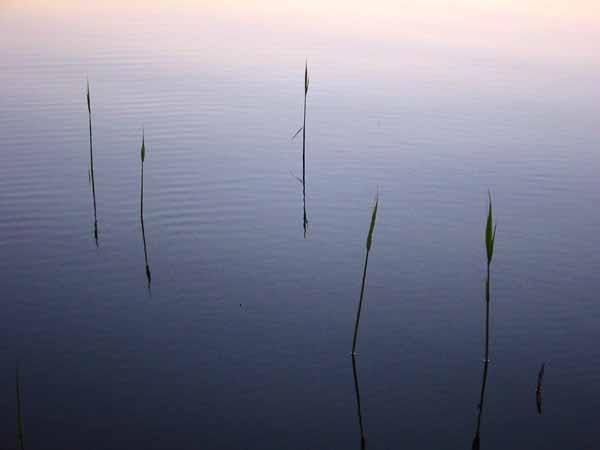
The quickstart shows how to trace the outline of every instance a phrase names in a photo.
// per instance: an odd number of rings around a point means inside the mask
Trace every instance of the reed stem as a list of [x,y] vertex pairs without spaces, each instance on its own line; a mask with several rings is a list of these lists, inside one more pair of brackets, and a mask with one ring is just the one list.
[[305,92],[304,104],[303,125],[302,134],[303,132],[303,174],[302,178],[303,182],[303,195],[305,198],[305,179],[306,181],[305,174],[305,152],[306,130],[306,109],[307,97],[307,93]]
[[364,295],[364,291],[366,278],[368,261],[369,255],[369,251],[367,250],[365,258],[364,268],[363,272],[359,304],[355,324],[353,340],[352,351],[352,355],[356,354],[355,350],[356,348],[357,339],[359,326],[361,315],[362,308]]
[[93,145],[92,124],[91,105],[89,85],[89,80],[87,86],[87,92],[86,97],[88,109],[89,129],[90,155],[90,175],[92,187],[93,202],[94,214],[94,236],[96,245],[98,248],[98,238],[97,215],[96,201],[95,188],[94,167],[93,152]]
[[143,210],[144,190],[144,165],[142,160],[141,167],[141,187],[140,206],[140,215],[142,222],[143,220]]
[[485,339],[485,361],[489,363],[489,352],[490,330],[490,267],[489,263],[487,267],[486,288],[486,316]]
[[476,430],[472,445],[472,450],[480,450],[480,433],[481,423],[484,405],[486,388],[487,382],[489,361],[488,363],[487,359],[484,363],[484,367],[479,401],[478,406],[478,414]]
[[17,439],[19,446],[19,450],[24,450],[24,436],[22,415],[21,400],[20,377],[19,371],[19,367],[17,365],[16,372],[16,386],[17,408]]

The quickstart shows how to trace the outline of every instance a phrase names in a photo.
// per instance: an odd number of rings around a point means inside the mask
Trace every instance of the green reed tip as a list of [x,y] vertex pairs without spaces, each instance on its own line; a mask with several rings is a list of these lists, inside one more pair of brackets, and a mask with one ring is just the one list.
[[373,234],[375,226],[378,208],[379,190],[377,190],[377,192],[375,200],[375,204],[373,208],[371,221],[366,245],[367,247],[367,251],[370,251],[372,243]]
[[487,254],[488,265],[490,265],[492,261],[494,248],[495,239],[496,231],[496,225],[493,224],[492,205],[491,193],[488,191],[489,200],[489,204],[487,220],[485,237]]
[[145,155],[146,151],[145,148],[145,144],[144,129],[143,132],[141,149],[141,162],[143,163],[145,159]]
[[86,97],[87,101],[88,113],[91,114],[91,108],[90,95],[89,78],[87,81],[87,90]]
[[308,73],[307,60],[305,63],[305,95],[307,94],[309,86],[309,77]]

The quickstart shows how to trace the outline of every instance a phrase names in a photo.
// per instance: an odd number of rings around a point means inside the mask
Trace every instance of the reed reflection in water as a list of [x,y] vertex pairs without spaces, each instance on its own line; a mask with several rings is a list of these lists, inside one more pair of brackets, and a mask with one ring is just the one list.
[[476,429],[475,435],[472,444],[472,450],[476,450],[480,449],[480,431],[485,399],[485,394],[486,390],[488,373],[489,361],[485,360],[484,362],[482,379],[480,395],[478,406],[478,413]]
[[360,434],[360,446],[361,450],[364,450],[366,447],[366,440],[364,431],[362,411],[358,378],[355,357],[354,353],[351,355],[352,361],[352,366],[354,383],[356,399],[358,420],[359,424]]

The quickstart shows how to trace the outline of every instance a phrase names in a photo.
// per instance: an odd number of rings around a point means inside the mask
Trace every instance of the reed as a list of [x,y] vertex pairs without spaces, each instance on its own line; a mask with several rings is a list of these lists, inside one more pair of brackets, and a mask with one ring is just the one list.
[[307,197],[303,196],[303,226],[304,238],[306,238],[308,223],[307,213],[306,206],[306,198]]
[[488,213],[485,234],[485,238],[487,257],[486,295],[486,315],[485,338],[485,360],[489,362],[489,351],[490,329],[490,268],[493,256],[496,232],[496,225],[493,224],[492,201],[491,194],[488,190],[489,202]]
[[141,186],[140,209],[140,217],[145,259],[145,266],[146,276],[148,284],[148,288],[150,291],[151,279],[151,274],[148,262],[148,258],[146,240],[144,222],[143,211],[144,189],[144,165],[146,153],[145,142],[145,134],[143,129],[142,138],[142,143],[140,152],[141,162]]
[[481,423],[485,399],[485,395],[487,382],[489,361],[490,327],[490,269],[493,257],[496,231],[496,226],[493,222],[492,205],[491,193],[488,191],[489,202],[485,233],[485,241],[487,257],[487,270],[485,296],[486,306],[485,346],[485,355],[480,397],[478,405],[478,414],[476,430],[472,445],[472,450],[480,450],[480,435]]
[[486,387],[487,386],[488,370],[489,361],[485,360],[484,364],[480,394],[478,406],[478,413],[476,429],[475,435],[472,444],[472,450],[480,450],[480,435],[482,416],[484,407]]
[[307,97],[309,86],[309,79],[307,61],[305,63],[304,92],[303,124],[292,137],[292,140],[296,138],[301,131],[302,133],[303,142],[302,145],[302,160],[303,164],[302,179],[301,179],[303,190],[303,223],[304,237],[306,237],[308,222],[306,208],[306,119],[307,101]]
[[93,147],[92,126],[91,100],[90,95],[89,78],[87,81],[87,87],[86,98],[88,111],[89,127],[89,136],[90,158],[90,168],[88,174],[91,181],[93,201],[94,215],[94,236],[96,245],[98,248],[98,236],[97,215],[94,172]]
[[355,324],[352,349],[352,355],[356,355],[356,348],[358,332],[364,296],[364,292],[367,270],[369,254],[371,249],[378,208],[379,194],[377,190],[375,201],[372,213],[371,221],[366,243],[366,252],[363,273],[361,286],[360,297],[357,313]]
[[303,193],[305,198],[305,187],[306,177],[305,170],[306,166],[305,162],[306,160],[305,156],[306,144],[306,115],[307,97],[309,86],[309,77],[308,73],[307,60],[305,63],[305,80],[304,101],[303,124],[302,130],[303,138],[303,177],[302,175],[303,183]]
[[357,411],[360,433],[360,446],[361,450],[364,450],[366,447],[366,440],[364,430],[361,403],[359,385],[357,371],[356,366],[355,355],[352,355],[352,365],[354,382],[355,392],[357,407]]
[[536,405],[538,414],[541,415],[542,413],[543,395],[542,397],[543,381],[545,369],[545,363],[542,363],[541,367],[539,371],[537,379],[536,394]]
[[143,221],[143,211],[144,189],[144,170],[145,152],[146,154],[145,145],[145,133],[143,129],[142,139],[141,150],[140,149],[141,163],[141,186],[140,209],[140,216]]
[[17,441],[19,450],[24,450],[24,437],[22,413],[21,400],[21,395],[20,376],[19,367],[17,364],[16,371],[16,388],[17,410]]

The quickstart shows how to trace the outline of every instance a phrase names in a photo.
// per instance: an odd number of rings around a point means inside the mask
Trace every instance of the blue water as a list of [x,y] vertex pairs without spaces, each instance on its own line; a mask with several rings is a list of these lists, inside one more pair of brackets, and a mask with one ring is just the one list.
[[[595,417],[600,404],[600,292],[599,213],[600,66],[582,37],[600,35],[591,22],[548,29],[548,51],[537,40],[513,47],[503,42],[522,35],[513,29],[487,36],[489,46],[468,45],[443,33],[422,40],[352,32],[352,28],[315,26],[303,16],[287,26],[259,8],[205,4],[170,10],[152,2],[144,12],[110,1],[92,15],[81,5],[0,6],[0,415],[0,441],[7,449],[16,445],[15,366],[20,365],[26,448],[31,449],[100,448],[123,449],[257,449],[360,448],[360,433],[350,350],[372,205],[378,188],[380,206],[369,263],[356,362],[366,448],[472,448],[483,374],[485,257],[484,232],[489,188],[498,227],[491,278],[491,354],[481,426],[481,448],[594,448],[600,441]],[[303,234],[302,141],[290,139],[302,121],[304,63],[307,56],[311,80],[307,106],[306,179],[307,235]],[[99,247],[94,240],[94,217],[89,179],[89,141],[85,86],[90,79]],[[141,128],[145,129],[144,218],[151,286],[147,284],[139,210]],[[543,414],[536,411],[536,381],[544,361]],[[523,25],[526,30],[546,27],[534,17]]]

